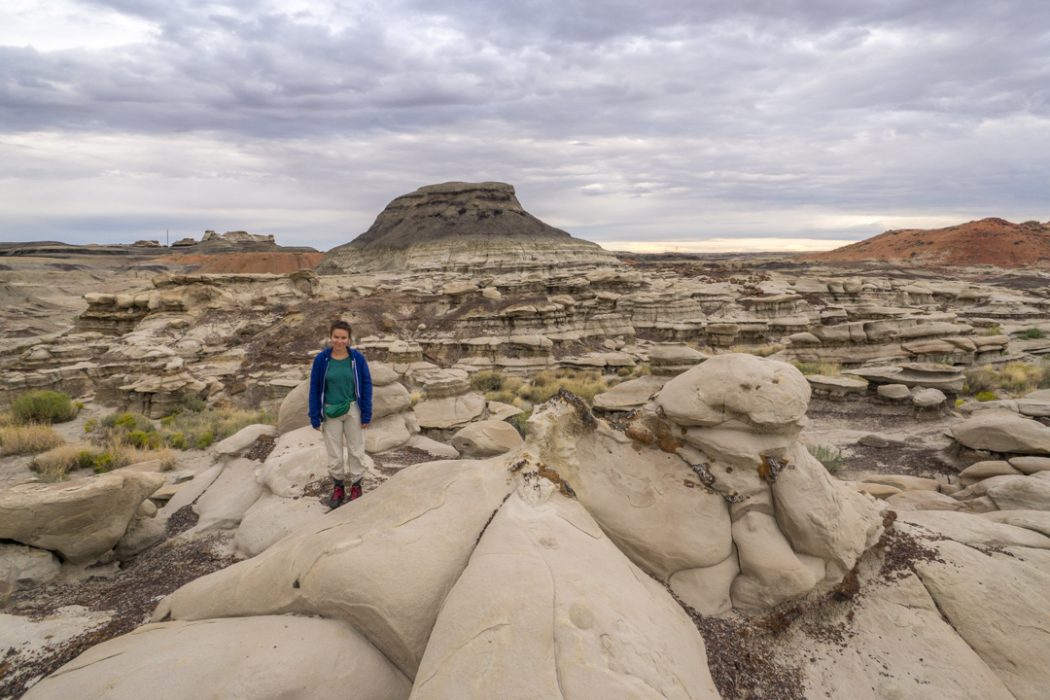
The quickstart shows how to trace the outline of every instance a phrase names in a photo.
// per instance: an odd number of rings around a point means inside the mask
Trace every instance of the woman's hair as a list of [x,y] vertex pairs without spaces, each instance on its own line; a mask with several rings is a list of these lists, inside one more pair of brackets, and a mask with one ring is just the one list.
[[347,332],[348,336],[352,337],[352,330],[351,326],[348,322],[341,320],[337,320],[332,323],[330,327],[329,336],[336,330],[339,329],[345,330]]

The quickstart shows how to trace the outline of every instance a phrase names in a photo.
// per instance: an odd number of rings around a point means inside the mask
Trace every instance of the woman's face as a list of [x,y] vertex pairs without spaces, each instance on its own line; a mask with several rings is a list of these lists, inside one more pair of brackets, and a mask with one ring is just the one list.
[[334,348],[342,348],[344,349],[348,347],[350,340],[350,335],[346,330],[337,328],[332,331],[330,339],[331,345]]

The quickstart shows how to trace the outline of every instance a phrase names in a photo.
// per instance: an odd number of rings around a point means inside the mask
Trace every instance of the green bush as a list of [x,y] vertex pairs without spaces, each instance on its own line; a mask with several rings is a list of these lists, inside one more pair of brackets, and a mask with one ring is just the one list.
[[1041,339],[1045,337],[1045,333],[1041,328],[1033,327],[1024,330],[1019,335],[1020,338],[1027,339]]
[[974,399],[980,402],[995,401],[999,398],[995,391],[987,390],[976,392]]
[[78,409],[69,396],[61,392],[49,390],[40,390],[26,393],[16,398],[13,403],[11,411],[16,422],[23,424],[34,423],[59,423],[69,421],[76,417]]

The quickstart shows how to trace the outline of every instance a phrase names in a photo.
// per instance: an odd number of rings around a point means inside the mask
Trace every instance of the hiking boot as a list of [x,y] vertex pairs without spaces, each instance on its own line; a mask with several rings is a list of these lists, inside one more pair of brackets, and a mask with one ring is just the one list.
[[361,481],[359,481],[352,484],[350,488],[348,496],[346,500],[351,501],[355,500],[361,497],[363,492]]
[[337,508],[343,504],[346,495],[343,483],[336,483],[333,488],[333,492],[330,498],[327,502],[328,507],[333,509]]

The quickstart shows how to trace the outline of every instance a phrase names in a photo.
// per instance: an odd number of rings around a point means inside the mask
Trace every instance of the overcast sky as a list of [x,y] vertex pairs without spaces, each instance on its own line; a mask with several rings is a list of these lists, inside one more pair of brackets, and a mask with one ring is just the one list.
[[510,182],[527,210],[547,222],[611,248],[760,249],[828,247],[900,227],[936,227],[994,215],[1016,221],[1050,219],[1050,2],[1040,0],[364,0],[1,0],[0,5],[0,241],[116,242],[200,236],[205,229],[274,233],[279,243],[328,249],[363,233],[388,201],[420,186],[450,180]]

